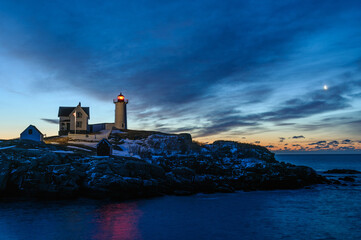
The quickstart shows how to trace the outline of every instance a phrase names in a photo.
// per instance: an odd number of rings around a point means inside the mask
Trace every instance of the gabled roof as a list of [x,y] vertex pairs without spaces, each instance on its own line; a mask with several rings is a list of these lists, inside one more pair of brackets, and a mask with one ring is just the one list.
[[33,128],[40,133],[42,136],[43,134],[33,125],[29,125],[20,135],[27,131],[31,126]]
[[97,146],[104,142],[109,146],[112,147],[111,143],[105,138],[104,137],[101,141],[100,140],[96,146],[99,147]]
[[[59,107],[58,117],[68,117],[71,113],[76,107]],[[89,107],[81,107],[88,116],[90,119]]]

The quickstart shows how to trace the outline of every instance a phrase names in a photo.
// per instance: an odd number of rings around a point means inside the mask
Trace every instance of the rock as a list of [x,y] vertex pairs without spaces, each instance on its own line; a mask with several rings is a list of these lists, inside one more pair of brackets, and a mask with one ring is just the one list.
[[191,191],[179,190],[175,190],[173,193],[174,195],[179,196],[188,196],[193,194],[195,193]]
[[341,183],[341,182],[337,180],[333,180],[333,184],[340,185]]
[[356,170],[348,169],[334,169],[326,171],[323,173],[330,174],[360,174],[361,172]]
[[186,167],[179,167],[172,170],[172,171],[176,177],[179,177],[184,178],[189,180],[193,180],[195,176],[195,172],[191,169]]
[[109,168],[113,171],[113,173],[117,174],[121,176],[130,177],[130,173],[128,168],[127,168],[125,163],[124,161],[114,160],[113,162],[109,164]]
[[351,182],[355,182],[355,179],[353,177],[347,176],[346,177],[340,178],[339,179],[339,180]]
[[40,157],[41,158],[35,159],[37,160],[37,164],[42,165],[46,165],[46,166],[50,165],[54,165],[61,164],[62,163],[58,155],[54,153],[45,153],[45,154]]
[[7,159],[7,158],[5,155],[1,154],[0,157],[0,193],[6,189],[7,185],[7,183],[11,169],[11,161]]
[[150,164],[149,165],[150,173],[151,177],[157,179],[161,178],[165,178],[165,170],[161,167],[156,165]]
[[232,187],[228,185],[222,185],[224,186],[220,186],[216,188],[217,193],[218,192],[225,193],[231,193],[235,192],[235,189]]
[[154,165],[148,163],[142,160],[128,160],[130,161],[126,161],[125,166],[126,168],[129,172],[130,177],[139,177],[147,179],[149,179],[153,177],[156,178],[164,177],[164,171],[161,167]]
[[[273,154],[263,147],[254,145],[228,141],[217,141],[212,144],[204,145],[193,142],[190,134],[180,134],[176,135],[145,132],[138,132],[133,136],[133,140],[129,139],[130,129],[125,137],[122,133],[110,139],[113,145],[128,144],[128,149],[132,149],[132,153],[139,155],[142,159],[112,156],[108,157],[95,157],[90,153],[54,153],[53,150],[67,150],[66,146],[58,145],[50,146],[46,144],[34,145],[23,143],[16,148],[7,150],[4,154],[0,155],[0,192],[7,196],[17,196],[66,198],[78,196],[97,198],[109,198],[124,199],[157,196],[164,194],[187,195],[199,192],[207,193],[259,190],[302,188],[314,184],[331,182],[319,175],[311,168],[276,162]],[[342,184],[337,179],[335,183]],[[32,150],[28,147],[37,148]]]

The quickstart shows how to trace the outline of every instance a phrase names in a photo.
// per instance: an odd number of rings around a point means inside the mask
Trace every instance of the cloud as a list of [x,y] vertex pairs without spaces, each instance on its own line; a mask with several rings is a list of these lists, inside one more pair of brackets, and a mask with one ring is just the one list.
[[[51,1],[14,3],[10,1],[0,2],[0,10],[8,14],[0,16],[3,28],[0,34],[0,44],[11,57],[27,64],[42,77],[30,84],[35,92],[43,92],[73,89],[102,100],[110,99],[121,90],[136,101],[132,102],[132,116],[141,125],[172,132],[191,131],[198,137],[214,136],[225,132],[251,134],[270,131],[270,127],[264,125],[271,123],[279,127],[303,128],[296,120],[352,107],[349,95],[359,96],[359,85],[346,77],[337,77],[337,81],[344,84],[334,84],[327,92],[309,88],[292,92],[298,85],[290,86],[294,83],[308,81],[315,85],[313,78],[304,79],[299,68],[284,67],[288,64],[299,67],[294,61],[302,61],[310,71],[322,72],[317,62],[326,59],[335,64],[339,61],[348,66],[349,59],[336,59],[349,55],[323,48],[317,43],[323,42],[326,47],[343,41],[342,48],[361,56],[358,51],[351,51],[359,48],[359,14],[348,14],[358,8],[358,3],[299,1],[264,1],[260,4],[253,1],[229,1],[221,3],[212,1],[172,2],[155,3],[131,1],[123,2],[107,1],[100,5],[91,1],[79,1],[75,4]],[[341,16],[348,16],[341,26],[354,26],[353,38],[348,38],[343,31],[335,30]],[[310,123],[304,128],[317,129],[316,124]],[[316,56],[313,65],[309,62],[309,56]],[[316,39],[323,34],[330,36],[326,39]],[[350,124],[360,131],[357,121]],[[327,75],[324,79],[334,79],[333,75]],[[279,90],[286,85],[291,85],[285,90]],[[331,68],[329,62],[322,67]],[[327,54],[338,56],[330,59]],[[0,77],[0,83],[8,80]],[[243,107],[249,107],[252,111],[246,111]],[[331,38],[337,35],[340,39]],[[279,95],[276,101],[272,98]],[[155,126],[155,122],[163,121]]]
[[59,119],[49,119],[43,118],[40,120],[42,120],[48,123],[55,124],[59,124]]
[[305,138],[303,135],[298,135],[300,136],[293,136],[292,138],[294,139]]
[[313,146],[314,147],[309,149],[313,150],[329,149],[336,150],[342,150],[342,147],[339,147],[340,142],[336,140],[332,140],[334,141],[320,141],[308,144],[309,146]]
[[282,142],[286,139],[283,137],[279,137],[281,143]]
[[[146,96],[157,93],[153,100],[153,104],[168,105],[194,101],[205,96],[211,86],[227,79],[228,83],[239,82],[238,75],[281,58],[285,55],[284,49],[291,40],[305,31],[303,27],[314,28],[312,23],[305,21],[301,24],[296,16],[310,15],[311,18],[317,17],[305,9],[301,9],[282,18],[273,18],[271,26],[269,20],[276,10],[288,13],[286,9],[290,4],[274,7],[271,2],[266,2],[267,8],[255,10],[251,3],[234,1],[214,8],[214,2],[190,3],[177,2],[151,5],[151,9],[146,3],[140,7],[135,4],[121,4],[113,2],[101,6],[81,1],[78,6],[63,4],[59,6],[52,3],[13,5],[9,3],[3,6],[9,13],[13,13],[24,26],[20,27],[15,25],[14,31],[26,31],[27,40],[17,39],[12,43],[16,36],[8,34],[4,39],[14,55],[42,65],[50,71],[56,71],[55,78],[50,78],[45,80],[66,82],[71,85],[78,86],[85,81],[84,89],[104,98],[111,96],[114,88],[124,87],[134,96],[143,101],[147,106]],[[249,102],[261,101],[256,96],[267,94],[271,89],[258,90],[252,91],[245,95],[247,100],[250,95],[254,99]],[[86,11],[80,7],[82,3],[88,5]],[[121,19],[126,19],[133,24],[125,24]],[[143,17],[136,19],[134,12]],[[244,38],[244,32],[248,32],[248,37]],[[11,24],[7,18],[2,21]],[[269,30],[262,31],[267,25]],[[212,11],[211,16],[205,10]],[[45,7],[49,11],[42,11]],[[157,17],[153,18],[156,11]],[[203,11],[199,12],[200,7]]]
[[344,123],[348,126],[349,126],[350,132],[355,133],[359,135],[361,134],[361,120],[357,120],[353,121],[348,121]]
[[273,145],[268,145],[264,147],[268,148],[275,148],[275,146]]
[[310,143],[307,145],[313,146],[311,145],[324,146],[327,144],[327,141],[319,141],[314,143]]
[[257,122],[245,121],[243,119],[238,111],[231,110],[219,111],[217,110],[205,116],[205,119],[207,119],[208,123],[207,125],[201,127],[196,133],[196,137],[201,137],[213,135],[220,133],[223,133],[235,128],[240,127],[255,127],[259,125]]
[[355,147],[353,146],[346,146],[348,147],[342,146],[344,147],[339,147],[338,150],[343,151],[355,150]]
[[342,140],[341,144],[348,144],[352,143],[352,140],[348,139],[344,139],[346,140]]
[[297,123],[284,123],[280,122],[282,123],[277,123],[274,125],[279,126],[292,126],[296,124]]
[[339,145],[339,142],[337,141],[330,141],[328,144],[328,146],[334,146],[335,147]]
[[260,141],[255,141],[256,144],[260,144]]
[[290,99],[282,103],[280,108],[267,112],[261,114],[260,118],[267,121],[282,121],[292,119],[296,119],[303,118],[323,113],[347,108],[351,106],[348,99],[342,95],[347,92],[347,88],[342,85],[334,88],[328,92],[320,92],[319,90],[313,91],[302,96],[296,98]]

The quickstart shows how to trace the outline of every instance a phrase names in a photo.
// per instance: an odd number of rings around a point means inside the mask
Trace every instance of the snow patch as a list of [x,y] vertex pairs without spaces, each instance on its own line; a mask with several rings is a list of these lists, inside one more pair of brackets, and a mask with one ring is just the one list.
[[238,149],[237,148],[233,148],[230,150],[232,154],[238,151]]
[[79,147],[73,146],[68,146],[68,148],[76,149],[86,151],[91,152],[91,150]]
[[113,150],[113,154],[111,155],[122,157],[131,157],[140,159],[142,158],[138,155],[131,153],[130,152],[125,150],[121,151],[117,150]]
[[246,159],[242,159],[241,163],[240,163],[243,168],[246,168],[255,167],[255,165],[264,163],[263,161],[258,159],[252,158],[244,158]]
[[58,153],[75,153],[72,151],[58,150],[54,151],[51,152]]
[[98,142],[90,142],[74,141],[68,141],[68,142],[73,144],[76,145],[80,145],[79,147],[81,147],[81,145],[86,146],[94,148],[96,148],[96,144],[97,146]]
[[0,148],[0,150],[8,149],[16,147],[15,145],[13,146],[9,146]]
[[126,157],[130,157],[130,155],[128,151],[125,151],[113,150],[113,153],[111,153],[115,156]]
[[119,130],[118,130],[113,130],[112,133],[123,134],[127,133]]

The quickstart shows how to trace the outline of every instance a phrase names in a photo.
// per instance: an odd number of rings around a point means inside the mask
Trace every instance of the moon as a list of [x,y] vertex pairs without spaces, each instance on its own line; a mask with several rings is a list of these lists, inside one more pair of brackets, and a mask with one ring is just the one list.
[[328,86],[326,85],[324,85],[323,88],[324,90],[328,90]]

